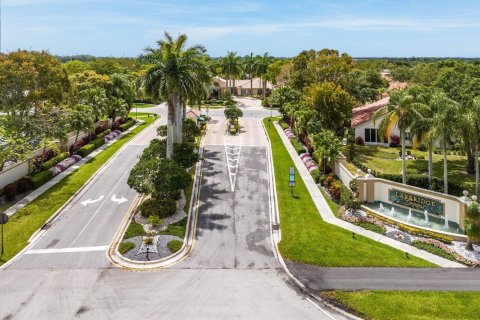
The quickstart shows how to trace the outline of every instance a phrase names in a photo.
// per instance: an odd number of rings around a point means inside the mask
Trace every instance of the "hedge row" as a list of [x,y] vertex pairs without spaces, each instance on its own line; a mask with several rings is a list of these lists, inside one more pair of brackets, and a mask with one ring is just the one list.
[[132,119],[128,121],[118,127],[119,130],[123,132],[127,130],[135,124],[137,122],[133,119]]
[[32,183],[34,188],[36,189],[43,185],[44,184],[52,178],[53,178],[53,173],[49,170],[44,170],[46,171],[42,171],[32,176],[30,179]]
[[292,138],[290,141],[292,145],[296,151],[299,155],[306,152],[305,148],[301,142],[296,139],[298,138]]
[[69,153],[68,152],[65,152],[61,153],[47,161],[42,164],[41,167],[42,170],[47,170],[53,167],[60,162],[69,157]]
[[88,144],[79,149],[77,152],[82,158],[85,157],[95,150],[95,145],[90,143],[91,144]]
[[[428,176],[420,175],[407,175],[407,184],[413,186],[425,189],[429,189],[429,183]],[[402,181],[402,175],[398,174],[387,174],[379,172],[372,170],[372,173],[375,177],[401,183]],[[462,196],[464,190],[462,186],[456,183],[448,182],[448,193],[452,195],[458,196]],[[444,180],[434,177],[432,179],[432,191],[440,192],[444,192]],[[357,167],[366,172],[369,168],[360,162],[356,159],[352,159],[352,163]]]
[[281,120],[279,120],[279,125],[281,126],[282,130],[284,130],[288,128],[289,128],[289,126],[285,121]]

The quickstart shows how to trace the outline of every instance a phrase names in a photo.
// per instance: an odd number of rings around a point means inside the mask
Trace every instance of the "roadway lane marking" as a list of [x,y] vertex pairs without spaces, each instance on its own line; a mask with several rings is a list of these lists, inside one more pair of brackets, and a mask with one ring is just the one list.
[[61,253],[66,253],[85,252],[106,251],[108,248],[108,246],[94,246],[90,247],[79,247],[63,248],[41,249],[31,249],[25,252],[24,254],[40,254]]
[[240,155],[241,155],[242,141],[243,139],[240,140],[240,145],[227,144],[224,137],[225,144],[224,142],[225,151],[227,162],[227,166],[231,188],[231,191],[234,192],[235,188],[239,163]]
[[307,296],[306,300],[307,300],[311,303],[319,310],[331,319],[333,320],[337,320],[335,318],[326,311],[324,310],[318,305],[309,298]]
[[[105,200],[103,201],[102,201],[100,205],[82,229],[74,240],[71,245],[73,247],[78,240],[89,225],[95,217],[100,211],[100,210],[106,202]],[[114,192],[115,190],[122,181],[122,180],[127,173],[129,173],[129,171],[125,171],[119,179],[108,195],[107,195],[106,199],[109,199]]]

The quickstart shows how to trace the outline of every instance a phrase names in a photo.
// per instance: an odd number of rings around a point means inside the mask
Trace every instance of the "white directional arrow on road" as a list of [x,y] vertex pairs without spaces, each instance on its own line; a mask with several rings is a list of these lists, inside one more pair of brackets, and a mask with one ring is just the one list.
[[101,201],[104,197],[103,195],[101,196],[97,199],[94,200],[90,199],[83,201],[80,203],[84,206],[88,206],[87,205]]
[[126,199],[126,198],[122,196],[121,198],[117,198],[116,195],[113,195],[111,198],[112,201],[117,203],[120,204],[128,201],[128,199]]

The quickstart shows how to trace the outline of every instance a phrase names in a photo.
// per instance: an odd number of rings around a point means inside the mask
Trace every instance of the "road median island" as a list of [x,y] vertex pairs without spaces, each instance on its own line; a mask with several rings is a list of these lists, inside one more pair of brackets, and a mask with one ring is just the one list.
[[327,267],[434,267],[435,265],[419,258],[409,255],[399,250],[362,236],[353,234],[349,231],[328,223],[322,220],[308,191],[302,179],[298,177],[293,197],[288,182],[288,174],[290,166],[295,166],[290,156],[274,126],[268,126],[268,118],[263,121],[271,142],[280,219],[281,239],[278,245],[281,255],[286,259],[301,263]]
[[[135,221],[138,208],[142,201],[142,196],[138,195],[123,220],[115,235],[107,253],[108,259],[116,266],[132,270],[148,270],[165,268],[179,262],[189,255],[193,249],[198,211],[198,200],[200,188],[201,174],[203,162],[203,147],[205,135],[203,135],[200,141],[199,150],[199,161],[188,171],[193,177],[191,182],[184,191],[184,196],[185,202],[181,209],[187,211],[186,217],[178,219],[167,225],[155,236],[162,239],[154,239],[145,232],[143,226]],[[155,256],[162,256],[157,253],[150,251],[147,259],[146,253],[133,252],[138,251],[140,246],[150,237],[154,241],[163,242],[162,248],[169,250],[163,257],[155,259]],[[143,259],[132,259],[132,256],[128,257],[129,251],[136,255],[140,255]],[[128,246],[128,251],[120,252],[120,250]],[[137,229],[137,231],[131,232],[128,236],[127,233],[133,229]],[[133,243],[133,247],[127,243]]]
[[156,118],[139,114],[139,119],[145,121],[123,136],[62,180],[24,207],[18,210],[11,218],[4,228],[5,234],[5,253],[0,263],[2,265],[14,257],[27,246],[32,235],[42,228],[47,221],[61,212],[65,206],[109,160],[129,141],[151,124],[153,123]]

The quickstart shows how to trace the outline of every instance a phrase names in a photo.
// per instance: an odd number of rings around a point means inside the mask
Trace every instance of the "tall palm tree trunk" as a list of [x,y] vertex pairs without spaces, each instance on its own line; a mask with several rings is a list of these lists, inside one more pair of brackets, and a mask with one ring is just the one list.
[[432,152],[433,146],[430,144],[428,147],[428,175],[429,189],[432,189],[432,184],[433,166],[433,150]]
[[250,95],[253,96],[253,79],[250,75],[250,90],[251,88],[250,92]]
[[442,142],[443,153],[444,171],[444,193],[447,194],[448,194],[448,167],[447,160],[446,141],[446,137],[443,137]]
[[475,187],[475,193],[478,198],[479,194],[479,182],[480,178],[479,165],[479,160],[478,162],[479,154],[479,149],[478,140],[475,145],[475,174],[476,178]]
[[179,92],[175,92],[173,95],[174,107],[174,130],[173,143],[181,143],[182,141],[183,117],[183,113],[182,111],[183,107],[182,102],[178,93]]
[[173,153],[174,130],[174,118],[175,114],[174,109],[174,105],[172,99],[168,99],[170,100],[167,103],[168,107],[167,126],[167,143],[166,156],[168,159],[172,159]]
[[406,159],[405,155],[406,151],[405,140],[405,130],[401,130],[401,140],[402,148],[401,146],[402,154],[402,183],[405,184],[406,184]]

